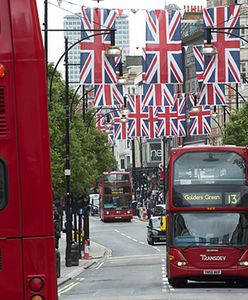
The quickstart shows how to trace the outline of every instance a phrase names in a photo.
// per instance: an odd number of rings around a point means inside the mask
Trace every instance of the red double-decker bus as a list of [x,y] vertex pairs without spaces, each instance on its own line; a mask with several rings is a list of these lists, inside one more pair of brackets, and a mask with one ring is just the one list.
[[119,172],[115,172],[103,173],[100,179],[99,183],[100,205],[100,217],[102,221],[111,220],[124,220],[129,221],[133,218],[132,203],[132,182],[131,173],[127,172]]
[[168,210],[167,243],[167,274],[169,283],[176,288],[186,284],[187,280],[202,281],[223,281],[247,285],[248,281],[248,204],[247,165],[248,149],[244,147],[228,146],[206,146],[183,147],[171,150],[168,174],[168,182],[167,205]]
[[41,300],[58,300],[57,293],[55,253],[54,230],[52,208],[52,194],[50,168],[47,95],[44,51],[36,5],[36,0],[0,0],[0,7],[0,112],[0,298],[4,300],[28,300],[32,299]]

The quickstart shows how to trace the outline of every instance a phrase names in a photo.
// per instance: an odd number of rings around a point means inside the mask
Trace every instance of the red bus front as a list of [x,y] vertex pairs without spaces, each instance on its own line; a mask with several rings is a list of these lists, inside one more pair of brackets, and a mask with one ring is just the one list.
[[128,172],[112,172],[108,173],[104,173],[101,178],[100,187],[99,185],[100,195],[100,216],[103,221],[107,220],[111,221],[112,220],[125,220],[130,221],[133,216],[133,212],[131,207],[132,201],[132,187],[131,174]]
[[222,280],[247,284],[248,274],[248,190],[246,177],[247,171],[247,149],[233,146],[212,147],[207,146],[171,149],[170,166],[168,179],[169,187],[167,198],[168,211],[167,244],[167,272],[169,283],[176,287],[184,284],[189,280]]

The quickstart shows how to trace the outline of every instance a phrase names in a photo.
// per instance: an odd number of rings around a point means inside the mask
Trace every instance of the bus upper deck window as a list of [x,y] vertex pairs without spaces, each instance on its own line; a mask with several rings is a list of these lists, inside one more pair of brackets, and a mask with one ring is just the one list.
[[8,186],[7,181],[8,183],[7,176],[7,167],[5,162],[1,159],[0,160],[0,210],[4,209],[7,205],[8,199]]

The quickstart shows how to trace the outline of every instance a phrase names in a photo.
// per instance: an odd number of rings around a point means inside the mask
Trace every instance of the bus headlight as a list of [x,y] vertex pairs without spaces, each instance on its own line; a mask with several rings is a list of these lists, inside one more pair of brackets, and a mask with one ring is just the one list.
[[109,211],[106,211],[105,214],[108,215],[110,214]]
[[177,264],[177,266],[181,267],[182,266],[186,266],[187,264],[187,262],[185,261],[179,261],[175,264]]
[[128,209],[127,214],[131,214],[131,210],[130,212]]
[[240,261],[239,264],[241,266],[248,266],[248,261]]

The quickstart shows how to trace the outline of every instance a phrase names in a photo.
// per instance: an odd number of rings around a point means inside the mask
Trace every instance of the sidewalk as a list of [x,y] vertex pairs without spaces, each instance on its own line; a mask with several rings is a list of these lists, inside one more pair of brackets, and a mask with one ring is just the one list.
[[[66,236],[63,232],[59,242],[60,259],[61,275],[57,280],[58,286],[60,286],[71,279],[77,276],[81,273],[86,269],[87,269],[94,264],[100,259],[108,255],[111,255],[111,250],[101,245],[94,242],[95,241],[90,241],[89,252],[90,259],[87,260],[83,259],[79,259],[79,266],[66,267],[65,264],[65,260],[66,240]],[[82,258],[83,256],[83,251],[82,253]]]

